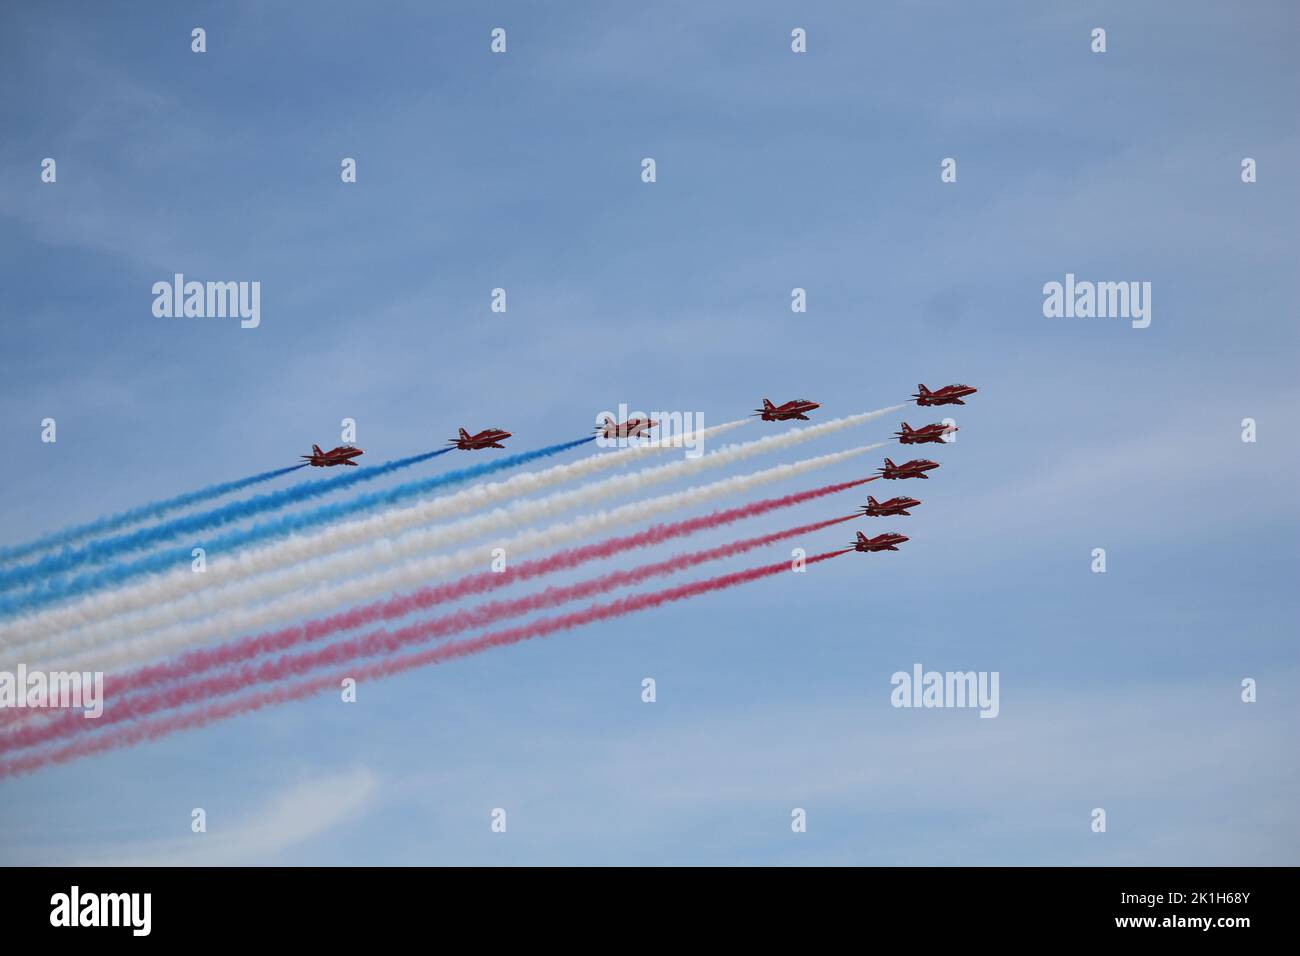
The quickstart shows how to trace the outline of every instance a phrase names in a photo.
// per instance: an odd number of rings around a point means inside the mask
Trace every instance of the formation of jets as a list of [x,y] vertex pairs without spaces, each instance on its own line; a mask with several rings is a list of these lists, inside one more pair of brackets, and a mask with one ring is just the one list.
[[[926,472],[939,468],[939,463],[928,459],[915,459],[898,465],[887,456],[876,477],[891,480],[902,480],[912,478],[928,479]],[[957,427],[944,424],[931,424],[915,430],[905,421],[894,437],[902,444],[945,443]],[[975,388],[965,385],[950,385],[933,393],[922,383],[913,397],[919,406],[956,404],[965,405],[963,398],[977,392]],[[923,503],[918,499],[909,497],[894,497],[882,502],[868,495],[867,504],[861,507],[861,517],[908,516],[911,509]],[[870,537],[859,531],[851,547],[858,552],[898,551],[898,545],[910,539],[898,532],[889,532]]]
[[[809,420],[808,413],[821,407],[819,403],[797,398],[777,406],[764,397],[761,408],[754,411],[765,421]],[[607,415],[595,431],[606,439],[627,439],[643,437],[660,423],[647,418],[633,417],[622,423]],[[964,398],[977,392],[976,388],[966,385],[950,385],[933,392],[920,383],[913,397],[918,406],[965,405]],[[928,479],[926,472],[939,468],[939,463],[928,459],[914,459],[898,465],[887,456],[876,477],[888,480]],[[945,443],[957,429],[955,425],[933,424],[914,429],[906,421],[894,435],[901,444]],[[462,426],[457,437],[448,441],[460,450],[503,449],[502,441],[511,437],[512,433],[492,427],[471,436]],[[312,445],[312,454],[300,456],[313,467],[356,466],[355,458],[363,454],[361,449],[346,444],[325,452],[317,445]],[[923,503],[918,499],[900,496],[881,502],[869,495],[866,505],[861,506],[861,517],[910,516],[910,510]],[[859,531],[851,547],[858,552],[898,551],[898,545],[910,539],[898,532],[889,532],[870,537]]]

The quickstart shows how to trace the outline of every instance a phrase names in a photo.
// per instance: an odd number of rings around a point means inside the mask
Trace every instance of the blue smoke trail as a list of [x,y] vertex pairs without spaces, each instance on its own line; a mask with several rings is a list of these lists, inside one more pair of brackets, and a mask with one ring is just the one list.
[[296,486],[183,517],[115,537],[92,541],[78,548],[67,549],[47,556],[34,563],[0,571],[0,592],[8,591],[48,576],[66,573],[84,564],[100,564],[126,553],[145,549],[190,533],[221,526],[269,511],[328,494],[428,460],[451,451],[449,447],[326,478],[305,482]]
[[0,599],[0,615],[9,615],[38,608],[67,597],[76,597],[102,587],[114,586],[142,575],[164,571],[190,564],[192,547],[201,546],[209,553],[227,552],[265,540],[282,536],[375,507],[390,504],[434,490],[476,479],[541,458],[548,457],[593,441],[597,436],[588,437],[546,447],[393,487],[302,512],[280,516],[274,521],[256,524],[208,541],[196,541],[179,548],[158,552],[133,561],[70,577],[46,581],[25,593]]
[[90,522],[48,534],[24,544],[0,549],[0,563],[6,563],[26,557],[34,553],[69,544],[89,536],[117,530],[127,526],[156,518],[199,502],[213,499],[281,476],[307,466],[303,463],[213,485],[166,499],[142,505],[111,515],[103,516]]

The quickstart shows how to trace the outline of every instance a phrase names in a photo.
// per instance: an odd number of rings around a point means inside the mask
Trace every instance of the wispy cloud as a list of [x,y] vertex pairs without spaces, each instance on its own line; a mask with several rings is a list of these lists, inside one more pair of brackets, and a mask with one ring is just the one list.
[[18,849],[10,855],[15,862],[28,858],[56,866],[61,859],[69,865],[96,866],[252,865],[272,863],[280,852],[307,842],[336,827],[362,816],[372,804],[380,785],[380,777],[368,768],[361,767],[302,780],[272,795],[261,807],[239,821],[226,820],[217,805],[206,806],[208,831],[172,839],[93,846],[68,846]]

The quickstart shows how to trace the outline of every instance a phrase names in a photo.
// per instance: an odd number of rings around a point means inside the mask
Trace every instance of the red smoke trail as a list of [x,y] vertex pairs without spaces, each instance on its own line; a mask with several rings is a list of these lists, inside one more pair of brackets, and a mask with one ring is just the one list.
[[878,477],[874,476],[760,501],[682,521],[657,525],[638,533],[610,538],[588,545],[566,549],[548,557],[523,562],[501,573],[487,572],[370,603],[306,623],[243,638],[211,648],[190,651],[170,661],[141,668],[110,680],[114,696],[159,684],[326,637],[383,620],[391,620],[447,602],[454,601],[555,572],[572,569],[590,561],[612,557],[629,550],[652,546],[701,531],[715,528],[857,487]]
[[[215,721],[301,698],[329,689],[337,689],[346,677],[361,681],[378,679],[412,669],[468,656],[492,648],[505,646],[728,588],[788,571],[791,563],[784,561],[639,595],[633,595],[571,613],[538,620],[464,640],[451,642],[402,656],[382,659],[356,668],[247,694],[167,717],[147,720],[56,748],[27,754],[0,763],[0,778],[31,772],[47,765],[64,763],[78,758],[155,739],[179,731],[205,726]],[[849,548],[808,556],[805,565],[813,565],[853,550]]]
[[836,525],[857,517],[848,515],[734,542],[621,571],[617,571],[568,586],[554,587],[510,600],[495,601],[389,631],[380,629],[303,654],[281,656],[205,678],[181,683],[155,693],[115,699],[100,717],[90,722],[78,711],[65,711],[43,724],[27,724],[0,740],[0,754],[130,720],[241,691],[255,684],[270,683],[301,675],[322,666],[339,664],[400,650],[406,646],[496,624],[500,621],[619,589],[714,560],[731,557],[780,541]]
[[[363,605],[329,616],[212,647],[190,651],[166,662],[137,669],[120,676],[106,674],[106,688],[115,699],[130,692],[153,687],[330,636],[382,620],[392,620],[414,612],[562,570],[570,570],[592,560],[605,559],[630,550],[647,547],[848,490],[879,478],[872,476],[743,505],[682,521],[657,525],[643,531],[560,551],[550,556],[521,563],[502,573],[486,572]],[[49,712],[26,709],[0,709],[0,726],[34,719]],[[9,743],[11,731],[0,737],[0,752],[18,745]]]

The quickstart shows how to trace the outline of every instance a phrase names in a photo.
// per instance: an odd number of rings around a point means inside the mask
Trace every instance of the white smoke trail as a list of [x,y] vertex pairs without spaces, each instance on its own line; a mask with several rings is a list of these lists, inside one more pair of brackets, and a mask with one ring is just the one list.
[[155,608],[197,591],[205,592],[250,577],[319,558],[339,550],[385,538],[439,519],[455,516],[607,470],[636,463],[651,450],[676,447],[713,437],[749,422],[749,418],[701,429],[688,435],[673,435],[668,442],[636,445],[533,472],[522,473],[501,481],[483,483],[462,491],[326,527],[315,533],[297,536],[234,554],[209,556],[205,574],[194,573],[188,565],[140,583],[90,596],[71,605],[37,613],[6,623],[0,633],[0,648],[14,647],[35,641],[54,638],[63,632],[82,626],[103,627],[114,617],[138,610]]
[[449,555],[434,555],[344,582],[289,595],[260,606],[233,608],[219,618],[207,619],[195,625],[169,628],[111,646],[64,648],[72,654],[62,660],[41,666],[47,669],[101,670],[146,663],[161,656],[220,637],[259,630],[283,621],[318,615],[333,607],[375,598],[395,590],[427,584],[433,580],[484,566],[489,561],[492,549],[500,546],[511,559],[529,552],[554,548],[567,542],[612,529],[620,529],[670,511],[686,508],[726,495],[742,493],[766,483],[783,480],[844,461],[888,444],[879,442],[726,479],[613,509],[589,514],[547,528],[526,530],[505,541],[464,549]]
[[[65,647],[94,646],[201,615],[221,614],[233,604],[254,602],[336,578],[360,573],[472,537],[475,533],[489,533],[511,525],[552,516],[572,507],[585,507],[617,495],[722,466],[760,454],[797,445],[878,418],[901,406],[844,417],[814,426],[727,447],[715,453],[609,479],[534,501],[520,503],[516,509],[495,512],[453,525],[427,529],[392,539],[388,535],[414,524],[413,511],[423,515],[453,513],[493,500],[487,486],[444,498],[385,513],[352,525],[366,525],[365,546],[328,560],[320,557],[331,549],[317,551],[309,545],[331,531],[304,539],[293,539],[257,551],[256,566],[269,572],[235,588],[214,571],[201,575],[183,569],[174,586],[192,588],[194,579],[208,586],[199,592],[167,604],[164,590],[147,584],[133,587],[146,590],[151,603],[141,605],[136,597],[131,602],[146,609],[131,618],[116,621],[101,605],[96,619],[71,635],[58,632],[37,635],[38,654]],[[268,564],[270,558],[285,556],[281,564]],[[24,647],[21,654],[28,659],[34,649]],[[559,468],[587,466],[586,460]],[[349,529],[345,539],[352,540],[355,532]],[[716,429],[735,427],[729,423]]]

